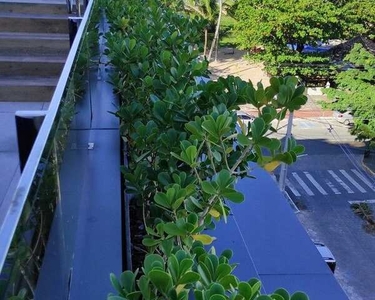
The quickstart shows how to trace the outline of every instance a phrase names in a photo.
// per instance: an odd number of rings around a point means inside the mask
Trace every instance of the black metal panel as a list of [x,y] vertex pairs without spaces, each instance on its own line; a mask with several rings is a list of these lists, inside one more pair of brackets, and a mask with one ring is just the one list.
[[17,138],[19,154],[20,167],[21,173],[25,166],[30,153],[35,141],[40,128],[46,115],[46,111],[16,111],[15,115],[17,134]]

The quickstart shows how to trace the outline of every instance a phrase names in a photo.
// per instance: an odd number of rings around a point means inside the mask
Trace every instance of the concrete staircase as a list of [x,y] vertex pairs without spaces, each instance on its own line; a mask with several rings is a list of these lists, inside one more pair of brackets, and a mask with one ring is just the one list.
[[65,0],[0,0],[0,101],[11,102],[49,102],[51,98],[67,56],[69,49],[68,16]]

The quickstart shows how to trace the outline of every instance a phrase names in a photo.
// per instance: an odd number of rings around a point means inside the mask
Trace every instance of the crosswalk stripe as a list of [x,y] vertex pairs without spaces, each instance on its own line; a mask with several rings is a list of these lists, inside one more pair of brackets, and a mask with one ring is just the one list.
[[294,186],[287,178],[286,180],[286,184],[290,189],[295,196],[300,197],[301,195]]
[[353,169],[350,170],[365,183],[371,190],[375,191],[375,189],[374,185],[370,182],[361,174],[357,170]]
[[344,170],[339,170],[357,189],[362,193],[367,193],[367,191],[356,181]]
[[317,188],[320,193],[324,195],[328,195],[327,193],[324,189],[313,177],[309,172],[305,171],[304,172],[305,176],[309,179],[312,184]]
[[300,185],[305,191],[309,196],[314,196],[314,194],[311,190],[305,183],[298,175],[296,172],[292,172],[293,177],[297,180]]
[[353,194],[354,192],[351,188],[342,181],[332,170],[328,170],[328,171],[335,180],[350,194]]
[[325,181],[326,183],[333,192],[338,195],[342,193],[336,188],[332,182],[327,179],[325,179]]

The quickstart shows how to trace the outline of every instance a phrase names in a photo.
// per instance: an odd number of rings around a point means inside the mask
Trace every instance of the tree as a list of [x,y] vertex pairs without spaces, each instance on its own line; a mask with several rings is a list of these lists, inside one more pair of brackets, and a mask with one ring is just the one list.
[[204,43],[204,55],[206,55],[208,44],[208,27],[212,25],[214,22],[215,18],[217,14],[217,4],[215,0],[185,0],[184,2],[185,10],[193,14],[195,14],[201,17],[207,21],[207,24],[204,29],[204,34],[205,38]]
[[343,23],[344,35],[350,38],[354,36],[359,34],[367,36],[371,38],[375,38],[375,6],[373,0],[351,0],[347,2],[342,6],[341,11]]
[[293,50],[301,52],[306,44],[314,45],[318,42],[324,42],[330,39],[340,37],[340,22],[337,8],[333,3],[323,0],[298,0],[294,1],[286,0],[239,0],[236,7],[235,16],[238,22],[235,28],[239,44],[242,49],[250,49],[254,47],[261,46],[271,51],[276,51],[285,50],[288,44],[292,45]]
[[338,110],[352,110],[355,119],[355,123],[351,133],[357,135],[357,139],[365,142],[369,146],[375,143],[375,55],[366,50],[361,44],[355,44],[350,53],[343,60],[353,67],[338,74],[335,80],[338,88],[330,88],[325,90],[327,94],[334,102],[329,105],[330,108]]
[[220,27],[221,20],[223,7],[223,2],[222,0],[218,0],[219,2],[219,13],[216,26],[214,38],[212,42],[208,57],[208,61],[210,61],[215,45],[218,46],[218,42]]

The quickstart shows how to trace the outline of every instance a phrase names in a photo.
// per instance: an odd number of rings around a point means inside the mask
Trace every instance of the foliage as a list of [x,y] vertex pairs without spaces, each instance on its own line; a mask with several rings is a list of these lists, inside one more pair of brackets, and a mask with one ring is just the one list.
[[[134,194],[143,212],[145,226],[147,234],[142,241],[151,254],[146,257],[141,274],[128,271],[122,274],[119,281],[112,275],[112,282],[120,296],[111,295],[108,299],[187,299],[190,290],[194,290],[196,299],[271,299],[266,296],[259,296],[260,283],[254,280],[242,283],[232,274],[233,265],[228,264],[228,255],[217,256],[212,248],[208,253],[203,246],[211,243],[215,238],[202,232],[206,229],[215,227],[214,221],[226,220],[230,210],[227,201],[241,203],[245,197],[234,188],[237,178],[248,176],[248,163],[252,161],[269,170],[276,168],[282,161],[291,165],[305,148],[292,140],[286,153],[282,151],[280,141],[268,136],[270,132],[277,131],[278,125],[288,112],[296,110],[306,103],[303,86],[297,86],[297,79],[293,77],[272,78],[269,87],[265,88],[259,82],[256,89],[252,84],[235,77],[221,78],[216,82],[197,83],[200,78],[208,75],[208,61],[199,59],[199,33],[204,25],[199,18],[190,19],[164,7],[157,0],[143,1],[127,1],[126,5],[120,0],[110,0],[106,8],[112,30],[106,36],[108,49],[107,53],[115,69],[113,84],[123,103],[116,114],[121,119],[121,133],[129,148],[128,165],[123,167],[127,193]],[[240,104],[253,104],[259,110],[259,117],[248,127],[238,122],[236,112]],[[273,299],[289,299],[282,290]],[[304,294],[298,293],[291,299],[308,299]]]
[[351,208],[354,213],[364,221],[363,224],[363,228],[369,233],[375,234],[375,220],[373,215],[373,211],[369,205],[365,202],[360,202],[362,203],[355,203],[351,204]]
[[342,6],[341,11],[343,26],[342,24],[344,36],[348,37],[352,37],[360,34],[366,36],[368,36],[373,39],[375,38],[375,8],[374,4],[372,0],[352,0],[348,1]]
[[186,10],[193,14],[197,14],[211,23],[211,25],[214,25],[214,21],[218,14],[218,6],[216,1],[214,0],[185,0],[184,3],[185,10]]
[[219,43],[221,47],[229,46],[233,46],[236,45],[236,37],[233,31],[236,20],[231,17],[232,16],[227,15],[223,15],[221,20],[220,31],[220,38]]
[[118,279],[111,273],[111,280],[113,285],[120,296],[110,295],[107,300],[136,299],[144,299],[149,300],[154,299],[185,300],[189,299],[189,287],[196,287],[193,289],[194,299],[201,300],[270,300],[274,299],[285,300],[308,300],[307,296],[301,292],[296,292],[291,297],[286,290],[282,289],[277,290],[269,296],[261,295],[261,285],[260,281],[256,279],[252,279],[247,282],[239,280],[232,272],[236,265],[230,265],[229,260],[232,255],[231,251],[225,251],[218,256],[213,248],[208,253],[200,242],[195,244],[191,253],[178,248],[168,252],[163,255],[155,254],[149,254],[146,256],[142,270],[142,274],[136,282],[138,272],[125,271]]
[[267,52],[264,52],[259,55],[253,55],[249,56],[250,59],[263,60],[265,63],[265,68],[268,73],[274,76],[286,76],[290,75],[299,77],[304,83],[311,85],[326,83],[328,78],[333,78],[337,73],[336,68],[337,67],[331,64],[329,56],[317,53],[296,53],[291,51],[287,51],[278,55]]
[[[262,59],[265,63],[268,72],[272,75],[284,76],[289,75],[298,75],[311,84],[323,83],[335,76],[335,68],[331,65],[328,57],[319,53],[314,54],[302,53],[306,45],[314,46],[332,39],[345,38],[349,39],[359,34],[367,36],[374,36],[375,24],[375,7],[372,0],[348,0],[344,1],[306,0],[291,1],[287,0],[239,0],[232,10],[237,20],[235,31],[240,48],[248,50],[263,49],[260,54]],[[291,50],[287,48],[288,44]]]
[[296,45],[296,50],[301,52],[306,44],[314,45],[319,41],[324,42],[331,38],[339,36],[338,28],[339,20],[337,11],[332,3],[322,0],[300,0],[296,1],[282,0],[275,1],[273,0],[239,0],[235,12],[235,16],[238,21],[236,25],[236,32],[239,44],[242,49],[250,49],[258,46],[262,46],[273,51],[275,50],[286,49],[287,44]]
[[355,118],[355,124],[352,133],[356,135],[359,140],[365,141],[370,144],[375,142],[375,66],[375,56],[369,52],[360,44],[355,44],[352,50],[345,58],[347,70],[338,74],[335,80],[337,88],[324,89],[327,94],[334,102],[328,105],[330,108],[342,111],[351,109]]

